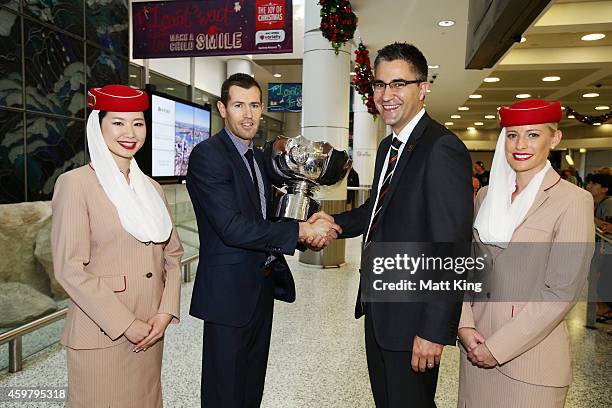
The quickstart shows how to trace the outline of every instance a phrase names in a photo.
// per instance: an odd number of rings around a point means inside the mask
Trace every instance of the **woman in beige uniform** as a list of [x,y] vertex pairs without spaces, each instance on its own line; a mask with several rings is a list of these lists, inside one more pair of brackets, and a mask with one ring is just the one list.
[[69,393],[67,406],[74,408],[105,408],[162,407],[161,385],[160,381],[164,332],[170,322],[178,322],[180,294],[180,259],[183,252],[160,186],[142,173],[133,157],[145,141],[146,129],[143,112],[148,108],[148,97],[143,91],[120,85],[108,85],[101,88],[92,88],[88,94],[89,105],[93,110],[88,119],[87,138],[91,163],[61,175],[56,182],[52,205],[53,210],[52,243],[55,277],[70,296],[71,300],[61,343],[65,346],[67,356]]
[[491,266],[485,279],[488,300],[464,302],[459,328],[461,352],[458,408],[563,408],[571,378],[570,344],[564,318],[571,309],[584,286],[594,247],[593,201],[589,193],[560,178],[547,160],[550,150],[558,146],[562,136],[556,125],[562,118],[561,103],[530,99],[500,109],[501,132],[494,156],[489,186],[481,189],[477,194],[474,241]]

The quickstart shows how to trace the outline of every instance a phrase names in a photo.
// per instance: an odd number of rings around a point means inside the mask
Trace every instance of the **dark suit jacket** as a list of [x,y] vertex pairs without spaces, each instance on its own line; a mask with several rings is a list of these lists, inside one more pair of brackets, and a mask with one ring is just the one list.
[[[473,211],[473,191],[471,181],[471,159],[465,146],[458,137],[425,114],[415,127],[399,159],[379,218],[378,225],[372,236],[373,242],[470,242]],[[457,328],[461,307],[461,303],[441,302],[422,303],[378,302],[368,304],[378,344],[385,349],[399,351],[411,351],[414,335],[441,344],[455,344]],[[361,207],[335,216],[335,220],[343,229],[342,237],[354,237],[366,233],[375,201],[382,168],[392,140],[391,134],[381,142],[377,154],[373,185],[369,199]],[[356,318],[361,317],[364,313],[359,292],[355,313]],[[372,272],[361,270],[362,274]]]
[[[282,254],[293,254],[296,248],[298,236],[298,226],[296,222],[272,222],[263,219],[260,208],[260,201],[245,163],[227,133],[223,130],[213,137],[196,145],[190,156],[187,177],[187,188],[195,210],[200,238],[200,254],[189,314],[207,321],[239,327],[246,325],[252,317],[264,278],[262,270],[270,253],[278,257],[272,264],[275,287],[275,298],[289,302],[295,301],[295,287],[291,272]],[[255,149],[254,156],[262,175],[268,207],[271,200],[271,185],[265,173],[262,153]]]

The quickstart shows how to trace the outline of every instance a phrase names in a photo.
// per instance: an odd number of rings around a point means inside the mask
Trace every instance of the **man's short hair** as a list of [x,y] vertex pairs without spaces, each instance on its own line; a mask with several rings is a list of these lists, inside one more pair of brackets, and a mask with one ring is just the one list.
[[227,106],[229,99],[229,91],[232,86],[237,86],[247,90],[253,87],[255,87],[259,90],[260,94],[260,102],[262,97],[262,91],[260,86],[256,80],[251,76],[247,74],[243,73],[234,73],[223,82],[221,90],[221,95],[220,99],[224,106]]
[[388,45],[379,50],[374,62],[374,70],[381,61],[391,62],[397,60],[403,60],[410,64],[416,76],[416,79],[423,82],[427,81],[428,75],[428,65],[425,57],[418,48],[411,44],[405,43],[400,43],[396,42]]
[[593,174],[592,174],[589,180],[592,183],[601,185],[603,188],[607,188],[608,189],[607,194],[608,196],[612,195],[612,176],[607,174],[597,173]]

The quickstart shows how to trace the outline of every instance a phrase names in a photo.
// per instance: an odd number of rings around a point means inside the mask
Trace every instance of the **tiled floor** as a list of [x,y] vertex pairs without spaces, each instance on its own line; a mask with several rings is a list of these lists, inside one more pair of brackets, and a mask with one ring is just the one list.
[[[348,265],[338,269],[312,269],[298,265],[297,258],[290,258],[299,297],[294,304],[276,303],[275,317],[265,395],[262,406],[272,408],[307,408],[312,407],[365,408],[374,406],[370,393],[363,343],[363,320],[353,320],[353,309],[358,280],[356,268],[359,245],[357,241],[350,241],[348,245],[347,255]],[[612,337],[601,330],[594,331],[583,328],[585,304],[579,304],[567,318],[572,340],[574,362],[574,378],[567,401],[567,408],[602,408],[612,406]],[[169,327],[166,338],[163,374],[164,399],[166,407],[199,407],[202,322],[187,315],[192,285],[187,283],[183,288],[183,319],[180,325]],[[66,384],[65,355],[59,346],[54,346],[25,361],[25,370],[16,374],[0,373],[0,387],[13,386],[61,386]],[[456,407],[458,350],[450,346],[444,353],[437,396],[438,408],[452,408]],[[0,403],[2,407],[41,407],[52,408],[54,404],[16,404]]]

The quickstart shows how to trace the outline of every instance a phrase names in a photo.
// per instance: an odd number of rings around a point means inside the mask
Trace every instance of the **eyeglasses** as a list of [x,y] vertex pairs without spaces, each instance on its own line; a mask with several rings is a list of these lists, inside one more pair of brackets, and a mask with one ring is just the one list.
[[387,86],[392,90],[400,90],[410,84],[419,84],[426,81],[420,80],[395,80],[389,83],[384,83],[386,82],[379,80],[375,80],[377,81],[372,82],[372,88],[374,92],[384,92]]

